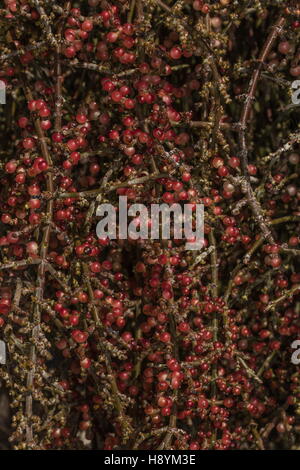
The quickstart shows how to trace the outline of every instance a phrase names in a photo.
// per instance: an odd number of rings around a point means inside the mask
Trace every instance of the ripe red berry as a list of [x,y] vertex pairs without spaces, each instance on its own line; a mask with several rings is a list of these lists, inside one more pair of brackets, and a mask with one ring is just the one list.
[[72,338],[78,343],[82,343],[86,342],[86,341],[88,337],[88,333],[85,332],[80,330],[73,330],[72,333]]

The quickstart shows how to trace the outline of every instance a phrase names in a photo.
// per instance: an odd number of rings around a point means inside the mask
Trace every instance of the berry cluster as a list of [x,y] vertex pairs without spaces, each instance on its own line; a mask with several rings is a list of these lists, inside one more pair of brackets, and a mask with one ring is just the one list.
[[[6,104],[1,108],[0,219],[0,337],[7,346],[7,365],[0,365],[0,377],[8,392],[13,416],[7,442],[15,449],[261,449],[300,449],[300,379],[298,366],[292,362],[292,343],[299,337],[300,251],[300,193],[298,183],[300,156],[299,110],[291,104],[291,82],[300,76],[300,11],[294,1],[269,0],[250,2],[186,0],[97,0],[79,1],[5,0],[0,13],[0,78],[6,88]],[[97,205],[108,202],[117,208],[119,196],[127,196],[128,204],[203,204],[205,209],[204,246],[201,251],[186,251],[184,239],[157,240],[97,238]]]

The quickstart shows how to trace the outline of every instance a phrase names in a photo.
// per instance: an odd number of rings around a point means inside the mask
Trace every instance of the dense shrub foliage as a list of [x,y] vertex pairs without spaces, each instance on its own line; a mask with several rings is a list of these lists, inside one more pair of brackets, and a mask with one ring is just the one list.
[[[299,449],[300,382],[295,340],[300,339],[299,204],[299,107],[292,98],[292,83],[300,77],[300,11],[296,2],[277,0],[193,0],[92,0],[68,1],[40,0],[3,0],[0,12],[0,78],[5,86],[6,102],[0,109],[1,155],[0,178],[0,339],[6,343],[6,364],[0,365],[0,378],[9,398],[11,413],[9,433],[1,428],[2,448],[27,449]],[[96,234],[97,206],[107,201],[117,207],[120,195],[127,196],[128,203],[204,204],[205,210],[204,248],[200,251],[185,250],[185,240],[99,239]]]

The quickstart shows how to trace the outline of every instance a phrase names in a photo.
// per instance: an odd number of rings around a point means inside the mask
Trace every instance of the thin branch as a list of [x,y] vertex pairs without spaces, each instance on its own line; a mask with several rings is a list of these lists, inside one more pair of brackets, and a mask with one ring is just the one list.
[[265,310],[265,312],[267,312],[271,310],[273,310],[281,303],[285,300],[294,295],[300,293],[300,284],[296,284],[296,285],[291,288],[291,289],[287,291],[281,296],[272,302],[268,304],[268,305]]
[[248,169],[248,152],[246,140],[246,134],[250,113],[252,109],[252,105],[263,66],[267,57],[270,53],[278,34],[282,31],[283,26],[285,23],[285,18],[280,17],[271,31],[262,49],[262,51],[258,59],[259,63],[251,78],[249,87],[239,123],[239,129],[238,133],[243,176],[245,180],[245,184],[244,186],[249,205],[260,228],[264,237],[271,243],[274,244],[274,238],[265,220],[262,209],[252,189]]
[[53,46],[56,48],[58,47],[58,44],[56,39],[53,34],[50,22],[50,20],[47,15],[44,9],[39,0],[31,0],[38,12],[40,16],[39,20],[43,27],[43,30],[46,36],[47,41]]

